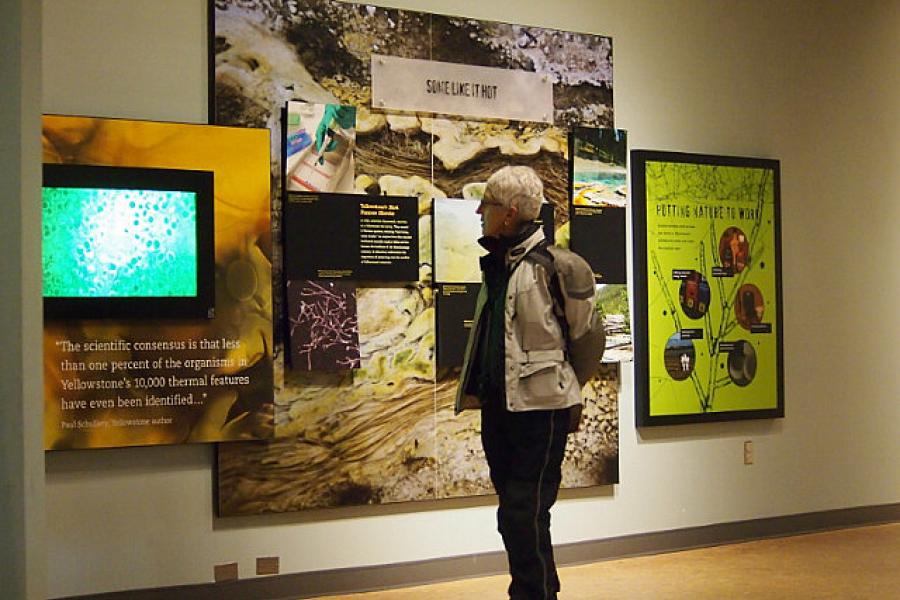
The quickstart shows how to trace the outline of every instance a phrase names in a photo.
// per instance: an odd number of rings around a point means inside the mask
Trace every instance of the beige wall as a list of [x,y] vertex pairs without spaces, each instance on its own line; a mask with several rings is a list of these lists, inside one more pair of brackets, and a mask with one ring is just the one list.
[[40,76],[41,4],[24,0],[3,2],[0,23],[0,186],[0,330],[2,337],[0,380],[0,595],[11,600],[44,598],[44,465],[42,447],[41,371],[40,209]]
[[[626,367],[621,400],[621,485],[589,494],[568,492],[554,510],[554,541],[562,543],[691,526],[900,501],[900,470],[893,466],[900,451],[900,370],[893,350],[900,338],[900,317],[893,306],[900,295],[900,237],[893,232],[900,219],[900,115],[900,84],[895,57],[900,55],[900,1],[856,4],[807,0],[578,1],[495,3],[470,0],[397,0],[393,6],[612,35],[614,42],[616,126],[629,130],[630,147],[772,157],[782,160],[782,192],[786,413],[785,420],[685,426],[639,431],[633,428],[632,371]],[[283,573],[356,566],[500,550],[491,498],[221,520],[213,517],[213,448],[195,446],[56,453],[47,459],[48,578],[50,596],[211,581],[213,563],[239,560],[242,577],[252,575],[255,556],[281,555]],[[44,112],[204,122],[206,118],[205,0],[142,2],[138,0],[44,0]],[[742,442],[755,440],[756,465],[742,466]]]

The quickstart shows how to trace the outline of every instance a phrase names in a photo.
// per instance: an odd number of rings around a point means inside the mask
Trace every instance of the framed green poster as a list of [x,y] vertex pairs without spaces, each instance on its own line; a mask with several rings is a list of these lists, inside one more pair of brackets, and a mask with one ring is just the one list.
[[632,151],[632,214],[635,269],[635,381],[637,426],[647,426],[776,417],[784,417],[780,232],[780,168],[777,160],[700,155],[652,151]]

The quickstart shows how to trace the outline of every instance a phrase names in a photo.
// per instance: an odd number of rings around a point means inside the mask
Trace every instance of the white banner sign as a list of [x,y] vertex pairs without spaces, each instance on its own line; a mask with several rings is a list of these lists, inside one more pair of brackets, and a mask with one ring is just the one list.
[[459,115],[485,119],[494,118],[553,123],[553,88],[549,76],[531,72],[379,55],[372,55],[371,75],[372,79],[372,109],[381,109]]

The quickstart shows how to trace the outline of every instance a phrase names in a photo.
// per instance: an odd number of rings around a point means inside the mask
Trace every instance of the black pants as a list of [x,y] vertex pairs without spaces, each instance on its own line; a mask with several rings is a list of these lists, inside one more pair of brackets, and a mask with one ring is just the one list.
[[567,437],[569,409],[513,412],[495,403],[482,408],[482,440],[493,485],[499,497],[498,526],[507,553],[512,581],[508,590],[512,600],[555,600],[560,587],[553,555],[550,533],[550,509],[556,500],[561,480],[561,468]]

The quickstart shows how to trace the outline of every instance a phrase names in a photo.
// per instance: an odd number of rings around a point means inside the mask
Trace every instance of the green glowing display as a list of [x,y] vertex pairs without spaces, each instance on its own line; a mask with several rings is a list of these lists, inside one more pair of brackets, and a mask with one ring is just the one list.
[[114,297],[191,297],[197,295],[197,197],[195,192],[116,189],[45,187],[43,191],[43,284],[45,297],[76,297],[91,298]]

